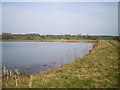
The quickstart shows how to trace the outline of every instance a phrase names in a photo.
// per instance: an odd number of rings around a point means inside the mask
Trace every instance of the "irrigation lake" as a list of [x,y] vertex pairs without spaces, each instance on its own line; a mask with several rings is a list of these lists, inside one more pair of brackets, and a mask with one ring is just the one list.
[[2,42],[2,66],[4,66],[9,70],[19,69],[19,71],[21,74],[25,74],[29,73],[31,74],[38,73],[42,71],[48,70],[49,69],[58,67],[63,65],[66,64],[73,62],[78,58],[82,58],[84,56],[92,49],[95,44],[96,43],[83,43],[59,42]]

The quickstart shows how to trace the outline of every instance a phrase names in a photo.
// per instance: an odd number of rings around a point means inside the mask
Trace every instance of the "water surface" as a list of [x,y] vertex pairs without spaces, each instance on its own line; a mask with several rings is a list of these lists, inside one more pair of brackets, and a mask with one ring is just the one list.
[[2,42],[2,65],[6,67],[10,70],[10,69],[13,70],[18,68],[21,73],[31,73],[31,74],[35,73],[39,73],[41,71],[47,70],[53,68],[58,67],[62,65],[70,63],[74,61],[78,58],[81,58],[89,52],[93,47],[94,43],[74,43],[56,42]]

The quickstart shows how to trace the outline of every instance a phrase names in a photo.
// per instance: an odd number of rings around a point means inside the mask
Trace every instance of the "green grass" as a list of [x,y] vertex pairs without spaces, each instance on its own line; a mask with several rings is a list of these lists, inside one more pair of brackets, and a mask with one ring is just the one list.
[[[109,40],[99,40],[99,41],[92,51],[88,55],[84,56],[84,58],[76,60],[75,62],[57,68],[42,72],[39,74],[33,75],[32,86],[32,88],[118,88],[118,59],[119,61],[118,53],[118,49],[120,49],[117,41]],[[18,86],[16,87],[15,84],[15,80],[12,80],[10,79],[3,82],[3,88],[24,88],[29,88],[30,77],[28,76],[23,76],[21,75],[18,81]]]

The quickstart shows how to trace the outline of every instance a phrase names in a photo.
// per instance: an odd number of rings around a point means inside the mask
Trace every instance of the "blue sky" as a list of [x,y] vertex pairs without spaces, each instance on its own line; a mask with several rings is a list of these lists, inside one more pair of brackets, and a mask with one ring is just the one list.
[[118,9],[117,2],[30,2],[32,3],[28,2],[3,2],[2,5],[2,32],[19,33],[31,33],[50,34],[88,34],[113,35],[118,35]]

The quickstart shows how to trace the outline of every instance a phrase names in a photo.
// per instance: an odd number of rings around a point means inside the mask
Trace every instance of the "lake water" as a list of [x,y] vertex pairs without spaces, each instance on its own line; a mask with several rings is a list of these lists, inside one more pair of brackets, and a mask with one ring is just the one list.
[[89,52],[93,47],[94,43],[77,43],[53,42],[2,42],[2,66],[4,66],[8,68],[8,70],[10,70],[19,69],[20,73],[31,73],[31,74],[35,73],[39,73],[39,72],[47,70],[53,68],[61,66],[65,64],[67,64],[73,62],[78,58],[81,58]]

